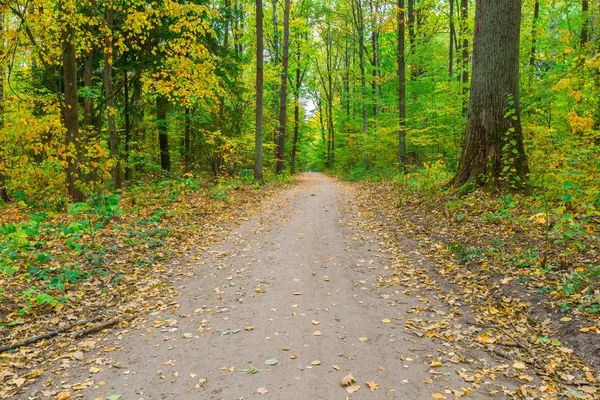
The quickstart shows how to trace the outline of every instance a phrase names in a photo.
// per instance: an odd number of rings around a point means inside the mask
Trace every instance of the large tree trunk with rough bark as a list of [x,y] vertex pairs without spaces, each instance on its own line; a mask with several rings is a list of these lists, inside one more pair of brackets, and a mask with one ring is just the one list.
[[520,187],[523,183],[528,169],[523,143],[519,103],[519,52],[521,0],[497,0],[493,2],[485,0],[477,0],[476,7],[472,79],[465,140],[457,174],[453,182],[456,187],[468,184],[474,186],[489,184],[496,186]]

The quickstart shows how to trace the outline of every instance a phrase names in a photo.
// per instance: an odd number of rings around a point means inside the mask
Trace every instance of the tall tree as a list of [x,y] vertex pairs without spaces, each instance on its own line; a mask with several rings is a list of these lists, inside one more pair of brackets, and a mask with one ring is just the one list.
[[276,173],[281,173],[284,171],[285,151],[286,119],[287,120],[287,78],[289,58],[289,26],[290,0],[285,0],[284,13],[284,37],[283,44],[282,65],[280,94],[279,119],[278,139],[277,142],[277,150]]
[[454,53],[454,39],[455,35],[454,14],[454,0],[449,0],[449,45],[448,68],[448,75],[451,80],[453,75]]
[[461,186],[466,184],[477,185],[489,183],[495,186],[501,186],[505,176],[509,175],[514,185],[522,184],[528,171],[528,167],[523,144],[519,102],[519,50],[521,7],[521,0],[497,0],[493,2],[485,0],[477,0],[476,6],[472,80],[465,140],[454,185]]
[[262,184],[264,182],[263,173],[263,145],[262,141],[263,133],[263,97],[264,91],[263,72],[264,56],[263,52],[264,48],[263,37],[263,9],[262,0],[256,0],[256,110],[255,133],[255,151],[254,174],[254,178]]
[[115,103],[115,99],[116,93],[113,93],[113,41],[114,15],[113,0],[108,0],[105,13],[105,26],[104,61],[103,82],[106,101],[107,123],[109,135],[109,146],[114,165],[112,169],[112,174],[113,186],[118,189],[121,185],[121,168],[119,156],[119,145],[115,114],[116,114]]
[[398,160],[400,164],[405,163],[406,159],[406,73],[405,50],[405,21],[404,0],[398,0],[397,19],[398,28],[397,47],[397,63],[398,85],[398,102],[399,106],[398,123]]
[[159,147],[161,168],[169,173],[171,170],[171,165],[170,152],[168,138],[167,112],[168,104],[167,98],[163,94],[158,94],[156,98],[156,122],[158,127]]
[[66,172],[68,193],[73,202],[78,202],[83,200],[83,194],[79,187],[79,182],[82,177],[79,166],[80,150],[81,146],[79,134],[79,121],[78,108],[79,110],[77,87],[77,65],[75,45],[75,29],[74,25],[75,15],[75,6],[74,2],[67,0],[62,0],[59,4],[59,9],[62,19],[62,30],[61,35],[62,55],[63,83],[64,99],[62,109],[63,122],[66,129],[65,141],[68,155]]
[[580,43],[581,47],[585,46],[589,39],[589,31],[588,33],[589,25],[589,4],[588,0],[582,0],[582,16],[583,18],[581,31],[580,38]]
[[468,101],[468,95],[469,89],[468,85],[469,75],[469,51],[468,28],[468,14],[469,0],[461,0],[460,21],[461,51],[461,67],[462,89],[463,116],[467,114]]

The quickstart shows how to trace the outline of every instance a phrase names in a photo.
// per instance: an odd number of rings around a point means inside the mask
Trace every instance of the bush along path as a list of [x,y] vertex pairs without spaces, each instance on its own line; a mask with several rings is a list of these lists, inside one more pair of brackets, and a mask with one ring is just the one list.
[[28,363],[30,375],[5,377],[2,382],[15,391],[15,379],[27,379],[13,398],[168,399],[344,399],[395,398],[399,399],[596,398],[596,374],[573,349],[556,345],[531,339],[532,331],[549,326],[528,319],[523,302],[516,296],[495,301],[478,280],[465,286],[459,268],[446,275],[447,258],[453,256],[443,245],[423,237],[415,240],[411,232],[403,232],[396,213],[385,219],[379,211],[396,206],[393,196],[377,195],[375,186],[340,183],[320,174],[304,174],[297,185],[266,202],[262,213],[258,213],[202,252],[183,254],[166,279],[170,287],[161,300],[147,300],[153,306],[137,309],[137,319],[95,332],[79,340],[59,336],[54,346],[61,348],[45,361],[25,361],[28,354],[45,351],[43,346],[21,347],[18,363]]

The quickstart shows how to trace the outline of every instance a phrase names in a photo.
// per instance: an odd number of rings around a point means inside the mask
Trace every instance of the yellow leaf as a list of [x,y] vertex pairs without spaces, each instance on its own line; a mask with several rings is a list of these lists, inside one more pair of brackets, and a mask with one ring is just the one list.
[[446,399],[446,397],[440,393],[433,393],[431,396],[432,398],[437,399]]
[[368,381],[367,383],[366,381],[366,386],[369,388],[370,392],[373,392],[379,388],[379,385],[373,381]]

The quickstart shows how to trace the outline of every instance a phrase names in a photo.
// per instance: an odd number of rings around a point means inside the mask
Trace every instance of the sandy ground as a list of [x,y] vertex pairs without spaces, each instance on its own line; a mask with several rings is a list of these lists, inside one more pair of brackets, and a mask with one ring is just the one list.
[[[79,383],[88,388],[71,392],[71,398],[97,399],[144,399],[412,399],[453,398],[469,385],[455,373],[462,368],[468,373],[488,362],[486,354],[464,352],[469,360],[435,365],[441,354],[450,359],[454,350],[442,341],[416,336],[402,327],[415,307],[429,307],[432,314],[445,314],[445,306],[426,290],[405,294],[399,287],[381,287],[376,279],[389,274],[390,254],[375,233],[346,227],[344,221],[358,218],[345,203],[351,202],[351,192],[335,181],[320,174],[305,174],[282,207],[273,215],[259,215],[231,233],[228,240],[207,250],[191,264],[189,276],[175,283],[181,293],[164,311],[144,317],[135,327],[104,332],[91,338],[102,345],[83,355],[83,360],[63,360],[20,399],[54,397],[67,385]],[[509,381],[482,382],[465,397],[471,399],[503,398],[501,385],[514,388]],[[351,394],[339,383],[350,372],[361,387]]]

